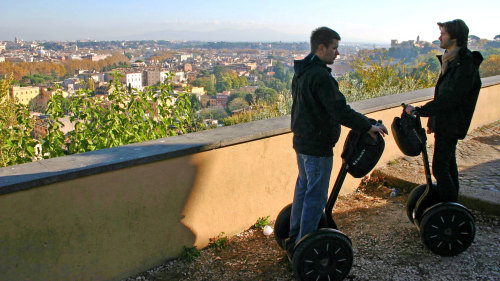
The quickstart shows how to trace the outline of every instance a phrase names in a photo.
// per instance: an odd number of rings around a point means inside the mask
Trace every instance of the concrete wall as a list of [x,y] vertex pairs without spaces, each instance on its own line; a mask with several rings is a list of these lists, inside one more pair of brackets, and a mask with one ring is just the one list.
[[[209,239],[223,232],[227,235],[236,234],[250,227],[259,217],[268,216],[274,219],[283,206],[291,202],[297,172],[295,154],[291,146],[291,135],[289,131],[290,116],[282,117],[109,149],[34,162],[0,169],[0,280],[117,280],[148,269],[180,254],[183,245],[205,247]],[[432,88],[419,91],[354,103],[353,107],[375,119],[382,119],[389,128],[394,117],[401,114],[401,102],[419,104],[432,97]],[[483,79],[483,86],[472,126],[476,127],[500,119],[500,75],[489,79]],[[395,145],[393,137],[385,137],[386,147],[380,164],[402,155]],[[342,137],[334,151],[334,165],[331,182],[332,186],[340,167],[340,155],[347,130],[343,130]],[[344,184],[342,193],[352,192],[359,184],[359,180],[348,176]]]

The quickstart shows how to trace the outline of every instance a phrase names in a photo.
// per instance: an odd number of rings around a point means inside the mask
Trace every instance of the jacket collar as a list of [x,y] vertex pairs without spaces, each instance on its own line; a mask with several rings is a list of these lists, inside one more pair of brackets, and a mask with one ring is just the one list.
[[[468,50],[466,47],[462,47],[459,52],[457,56],[456,56],[454,60],[449,62],[448,68],[452,67],[456,67],[456,66],[460,65],[461,61],[463,57],[467,51]],[[441,66],[442,66],[442,55],[438,55],[435,57],[437,57],[439,61]]]
[[319,65],[325,68],[330,72],[331,72],[331,68],[327,67],[327,64],[321,60],[318,56],[312,53],[311,53],[303,60],[308,60],[309,62],[310,63]]

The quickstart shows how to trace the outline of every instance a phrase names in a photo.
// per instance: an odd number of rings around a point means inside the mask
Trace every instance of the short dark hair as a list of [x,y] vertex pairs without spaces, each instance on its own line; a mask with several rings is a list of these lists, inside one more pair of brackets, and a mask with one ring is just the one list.
[[459,19],[455,19],[455,20],[450,21],[442,23],[443,22],[438,22],[437,25],[443,28],[450,34],[450,38],[452,39],[456,39],[457,45],[458,46],[460,47],[467,46],[468,40],[469,29],[468,27],[463,20]]
[[341,40],[340,35],[335,31],[327,27],[320,27],[312,31],[310,39],[311,53],[315,53],[318,49],[319,45],[323,44],[324,46],[329,47],[332,42],[333,39]]

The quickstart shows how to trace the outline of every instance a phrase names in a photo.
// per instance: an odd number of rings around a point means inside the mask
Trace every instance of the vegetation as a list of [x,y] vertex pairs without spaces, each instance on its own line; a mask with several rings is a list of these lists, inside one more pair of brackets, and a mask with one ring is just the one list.
[[392,63],[392,58],[387,59],[381,55],[378,62],[374,61],[369,57],[364,57],[354,60],[351,64],[355,72],[348,73],[339,79],[340,90],[346,97],[349,102],[382,96],[396,94],[434,86],[440,73],[430,70],[428,65],[422,66],[419,71],[415,71],[413,74],[409,72],[406,65],[402,64],[403,61]]
[[201,255],[200,251],[196,248],[196,246],[191,247],[183,246],[183,250],[181,256],[183,259],[188,261],[191,262],[195,260]]
[[[191,109],[190,94],[184,92],[174,95],[171,83],[162,84],[157,91],[147,87],[144,91],[133,91],[129,94],[126,89],[119,81],[119,74],[115,72],[115,78],[111,85],[113,92],[109,95],[108,100],[92,97],[88,89],[83,89],[77,92],[69,101],[70,121],[74,123],[75,129],[66,136],[60,130],[63,125],[60,119],[65,116],[66,99],[63,98],[60,89],[51,97],[47,105],[48,125],[48,134],[40,141],[45,158],[77,153],[112,147],[190,132],[200,127],[194,123]],[[10,80],[1,80],[1,84],[0,126],[1,124],[0,165],[4,166],[29,162],[35,158],[34,147],[38,142],[30,137],[35,120],[29,117],[29,112],[26,106],[15,104],[7,96]]]
[[224,249],[226,246],[228,241],[228,237],[224,235],[225,233],[223,232],[214,238],[210,238],[209,241],[209,248],[220,250]]
[[[290,114],[292,101],[290,90],[292,72],[285,69],[279,61],[274,61],[274,75],[268,76],[253,71],[253,75],[260,75],[261,80],[254,94],[233,90],[228,100],[228,109],[218,108],[202,109],[199,100],[188,93],[187,89],[180,93],[174,95],[171,80],[140,91],[125,88],[119,81],[119,74],[115,72],[115,77],[110,86],[112,93],[105,99],[91,96],[96,86],[90,78],[85,89],[81,89],[70,98],[63,98],[60,88],[50,99],[46,108],[48,132],[44,139],[36,140],[32,139],[31,135],[36,119],[29,117],[29,109],[34,109],[36,104],[25,106],[17,104],[8,97],[9,87],[15,80],[15,71],[8,79],[0,80],[0,165],[5,166],[29,162],[35,159],[46,158],[100,149],[206,129],[202,119],[215,119],[225,126],[275,117]],[[417,55],[412,66],[405,65],[403,61],[394,62],[381,52],[375,60],[371,53],[351,62],[354,71],[339,78],[340,89],[349,102],[410,91],[435,86],[440,67],[435,58],[437,51],[432,51],[424,55]],[[234,72],[222,66],[217,66],[212,73],[203,70],[200,77],[192,83],[196,86],[202,86],[214,93],[221,90],[247,85],[247,81]],[[34,73],[41,70],[52,74],[26,74],[20,77],[21,82],[28,83],[48,82],[68,71],[63,64],[36,63],[29,67]],[[500,74],[500,56],[491,47],[481,67],[482,77]],[[62,123],[58,120],[70,113],[70,120],[75,124],[75,130],[65,135],[61,132]],[[0,63],[0,72],[11,70],[13,65],[6,63]],[[37,143],[41,145],[44,156],[36,155],[34,147]],[[53,70],[47,67],[57,65]],[[173,55],[165,52],[164,56]],[[62,64],[63,70],[58,71]]]
[[[0,62],[0,75],[6,77],[11,74],[13,74],[13,79],[19,81],[37,74],[43,75],[45,81],[46,76],[64,78],[71,76],[75,73],[75,70],[81,69],[101,71],[107,71],[119,67],[128,66],[127,62],[128,58],[122,54],[116,53],[111,56],[96,62],[87,59],[77,60],[66,60],[62,62],[21,62],[17,63],[7,62]],[[35,82],[41,82],[39,80]]]
[[35,155],[35,148],[36,142],[30,135],[33,129],[35,120],[29,116],[29,111],[27,106],[16,104],[13,100],[9,98],[9,92],[10,84],[12,81],[12,76],[8,79],[0,80],[0,167],[30,162]]
[[270,225],[269,218],[269,216],[265,216],[267,217],[260,217],[254,225],[253,228],[256,229],[263,229],[265,226]]
[[500,75],[500,54],[496,53],[498,54],[494,54],[487,56],[483,62],[480,67],[480,71],[481,77],[487,77],[491,76]]
[[236,72],[229,70],[223,66],[215,66],[212,74],[205,74],[191,82],[192,86],[204,87],[208,95],[213,96],[217,93],[234,89],[238,89],[241,87],[247,86],[248,84],[246,77],[237,75]]

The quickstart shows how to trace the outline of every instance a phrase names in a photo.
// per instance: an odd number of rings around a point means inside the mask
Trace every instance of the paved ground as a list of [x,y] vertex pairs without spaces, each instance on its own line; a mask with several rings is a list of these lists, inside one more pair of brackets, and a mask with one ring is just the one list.
[[[457,148],[457,162],[459,169],[460,190],[459,201],[460,202],[470,208],[496,215],[500,215],[500,121],[498,121],[470,132],[470,134],[463,140],[459,141]],[[405,193],[416,185],[425,183],[425,179],[423,165],[421,157],[402,157],[378,169],[375,174],[385,177],[389,183]],[[433,151],[433,146],[428,147],[429,158],[432,159]]]

